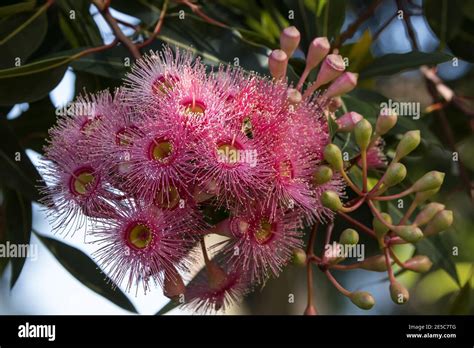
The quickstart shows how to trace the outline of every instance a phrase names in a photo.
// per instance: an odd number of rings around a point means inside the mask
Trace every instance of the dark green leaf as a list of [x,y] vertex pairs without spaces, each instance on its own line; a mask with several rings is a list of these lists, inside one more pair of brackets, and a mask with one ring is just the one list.
[[55,109],[48,96],[39,101],[30,103],[28,110],[24,112],[19,116],[8,122],[16,135],[17,136],[22,147],[32,149],[37,152],[42,153],[45,140],[48,135],[48,130],[56,123],[56,116]]
[[[18,247],[24,245],[29,245],[30,241],[32,224],[32,212],[31,201],[28,200],[16,190],[4,189],[7,240]],[[13,288],[20,275],[26,259],[23,254],[23,256],[18,255],[18,257],[11,257],[12,273],[10,283],[10,288]]]
[[0,56],[0,69],[11,68],[21,64],[25,64],[28,58],[42,43],[47,31],[47,17],[45,11],[36,17],[36,11],[17,14],[0,20],[0,50],[2,53]]
[[28,198],[34,200],[38,200],[39,196],[36,186],[41,179],[41,177],[35,167],[32,163],[19,143],[15,135],[10,128],[9,122],[5,120],[0,120],[0,139],[3,139],[0,143],[0,178],[1,182],[13,189],[18,190]]
[[328,0],[324,1],[320,0],[317,5],[316,12],[316,17],[315,21],[318,27],[318,36],[325,36],[332,40],[338,36],[345,19],[346,7],[347,1],[343,0]]
[[460,290],[456,296],[451,306],[449,314],[456,315],[465,315],[470,314],[471,294],[472,290],[471,285],[472,272],[471,275],[464,285]]
[[151,26],[156,23],[160,15],[162,4],[157,4],[157,1],[137,0],[139,1],[121,0],[114,0],[112,4],[113,8],[128,15],[138,18],[147,26]]
[[12,4],[0,7],[0,18],[12,15],[23,12],[30,11],[34,8],[36,4],[36,0],[27,0],[29,1],[25,1]]
[[453,259],[450,257],[450,253],[447,246],[446,247],[446,242],[442,239],[442,235],[435,235],[426,240],[426,238],[417,243],[416,246],[417,253],[429,256],[433,263],[435,267],[438,267],[446,271],[456,282],[460,286],[460,282]]
[[98,294],[104,297],[123,309],[136,313],[137,312],[133,305],[124,293],[118,288],[116,288],[112,280],[100,271],[97,265],[85,254],[81,251],[75,248],[61,242],[55,239],[43,236],[35,232],[35,234],[51,252],[66,270],[83,284]]
[[360,78],[363,79],[371,78],[377,76],[383,76],[395,74],[405,70],[414,69],[424,65],[435,65],[449,60],[453,58],[452,56],[439,52],[429,53],[413,51],[415,52],[411,52],[402,54],[389,54],[375,58],[371,65],[364,69],[360,73]]

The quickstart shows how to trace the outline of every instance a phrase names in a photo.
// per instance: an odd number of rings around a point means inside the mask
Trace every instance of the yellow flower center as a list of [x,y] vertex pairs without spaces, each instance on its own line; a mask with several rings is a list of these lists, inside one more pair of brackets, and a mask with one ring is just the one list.
[[259,244],[264,244],[270,241],[273,235],[273,227],[271,223],[266,219],[262,219],[258,227],[255,231],[254,236],[256,240]]
[[180,196],[178,191],[176,187],[175,186],[171,186],[166,190],[162,190],[158,191],[155,197],[155,204],[159,207],[163,209],[172,209],[176,207],[179,203],[180,201]]
[[71,189],[73,194],[78,195],[84,195],[88,194],[93,187],[96,179],[92,171],[90,170],[83,170],[78,173],[74,174],[71,178]]
[[225,143],[222,144],[218,146],[217,147],[217,152],[218,160],[223,163],[234,165],[239,162],[239,149],[235,146],[231,144]]
[[138,249],[143,249],[147,247],[151,242],[153,238],[153,235],[149,227],[142,223],[138,223],[129,229],[127,238],[129,243],[134,247]]
[[168,160],[172,153],[173,147],[170,141],[162,139],[155,139],[153,143],[151,144],[150,149],[150,155],[151,159],[161,162],[165,162]]

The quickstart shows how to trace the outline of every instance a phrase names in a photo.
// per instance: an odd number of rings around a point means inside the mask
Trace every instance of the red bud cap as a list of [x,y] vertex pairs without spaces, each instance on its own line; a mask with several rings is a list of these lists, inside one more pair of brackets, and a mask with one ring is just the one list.
[[357,306],[362,309],[367,310],[371,309],[374,305],[375,301],[373,297],[369,292],[363,291],[358,291],[351,293],[349,297],[350,297],[351,301]]
[[390,291],[391,297],[393,302],[397,304],[405,304],[409,299],[409,293],[407,289],[400,283],[396,281],[390,284]]
[[330,82],[339,76],[344,72],[345,68],[345,64],[341,56],[336,54],[327,55],[322,64],[316,80],[313,86],[309,87],[313,90],[321,86]]
[[296,27],[295,26],[291,26],[286,28],[281,32],[280,39],[280,48],[285,52],[288,57],[291,57],[297,48],[299,44],[301,37],[300,33]]
[[165,271],[165,274],[163,288],[163,294],[170,299],[174,299],[181,295],[185,293],[185,286],[181,276],[179,274],[174,267],[172,269]]
[[353,90],[357,85],[358,77],[358,73],[346,72],[340,76],[333,81],[326,91],[324,95],[325,97],[330,98],[342,95],[347,93]]
[[438,233],[447,229],[452,225],[454,219],[453,212],[450,210],[442,210],[435,215],[433,219],[429,222],[424,231],[425,236],[429,236]]
[[427,204],[420,212],[417,216],[414,222],[415,225],[420,226],[421,226],[428,223],[438,212],[442,211],[445,207],[445,205],[436,202],[432,202],[432,203]]
[[269,69],[272,76],[273,77],[278,80],[283,78],[286,72],[286,69],[288,62],[287,63],[288,58],[287,54],[282,50],[277,49],[277,50],[272,51],[269,57]]
[[311,43],[308,49],[308,53],[306,59],[306,69],[310,70],[316,67],[323,59],[329,52],[330,46],[328,39],[325,37],[320,37],[314,39]]
[[396,113],[390,110],[388,111],[382,111],[378,117],[376,123],[376,130],[375,130],[378,135],[382,135],[386,134],[389,130],[393,128],[396,123],[398,118]]
[[346,113],[340,117],[336,120],[338,127],[337,131],[340,132],[351,132],[355,127],[357,123],[363,119],[363,116],[356,112],[350,112]]
[[420,273],[424,273],[428,272],[431,268],[433,264],[432,262],[427,256],[423,255],[418,255],[404,262],[405,268],[406,268],[412,271]]

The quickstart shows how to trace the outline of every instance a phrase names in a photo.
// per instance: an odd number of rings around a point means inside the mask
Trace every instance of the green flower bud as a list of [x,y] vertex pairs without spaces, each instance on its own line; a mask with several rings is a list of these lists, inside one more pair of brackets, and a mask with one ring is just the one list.
[[407,289],[400,283],[396,281],[395,282],[390,284],[390,294],[392,299],[394,303],[399,304],[405,304],[409,299],[409,293]]
[[432,190],[421,191],[416,193],[415,197],[415,201],[419,204],[425,201],[429,198],[433,196],[439,191],[440,187],[437,188]]
[[432,262],[427,256],[423,255],[418,255],[408,260],[404,263],[406,268],[412,271],[420,273],[424,273],[428,272],[431,268],[433,264]]
[[383,135],[385,134],[396,124],[397,120],[397,114],[391,110],[387,110],[389,111],[383,112],[378,116],[376,123],[376,133],[379,135]]
[[396,149],[396,153],[394,158],[394,162],[397,162],[404,157],[413,151],[420,143],[421,139],[419,130],[412,130],[414,131],[409,131],[404,134],[398,145]]
[[334,169],[338,170],[342,170],[343,166],[342,154],[341,151],[337,145],[333,144],[329,144],[325,147],[324,152],[324,158],[333,168]]
[[414,192],[419,192],[436,189],[440,187],[442,185],[445,175],[444,173],[436,171],[431,171],[427,173],[413,184],[412,188]]
[[292,263],[297,266],[306,266],[307,257],[306,253],[303,249],[299,248],[294,248],[292,256]]
[[321,201],[324,207],[328,208],[334,211],[338,211],[342,209],[343,206],[338,194],[334,191],[329,191],[324,192],[321,197]]
[[[389,227],[382,223],[378,218],[374,216],[372,224],[375,232],[378,237],[381,238],[389,231]],[[382,212],[381,214],[385,222],[390,225],[392,224],[392,219],[390,215],[386,213]]]
[[442,211],[445,207],[445,205],[436,202],[432,202],[432,203],[427,204],[420,212],[417,216],[414,222],[414,225],[419,226],[421,226],[428,223],[438,212]]
[[372,127],[370,123],[370,122],[365,119],[361,119],[356,125],[354,129],[355,139],[356,142],[360,149],[363,151],[367,149],[370,143],[372,134]]
[[316,185],[321,185],[326,183],[330,181],[333,175],[333,171],[330,167],[325,165],[320,165],[314,173],[312,182]]
[[433,219],[429,222],[424,231],[425,236],[429,236],[440,232],[445,230],[451,226],[453,222],[453,212],[450,210],[442,210],[435,215]]
[[373,297],[369,292],[363,291],[357,291],[350,294],[350,300],[357,306],[362,309],[367,310],[371,309],[374,305],[375,301]]
[[404,225],[402,226],[397,226],[393,228],[393,231],[400,237],[404,240],[410,243],[415,243],[424,237],[423,233],[418,227],[410,225]]
[[378,272],[385,272],[387,271],[387,267],[384,255],[376,255],[365,259],[365,260],[360,263],[359,267],[366,270]]
[[394,186],[401,182],[405,179],[407,172],[406,168],[403,164],[399,163],[392,163],[387,169],[383,182],[385,186],[390,187]]
[[358,243],[359,241],[359,235],[357,231],[353,229],[349,228],[343,231],[340,236],[339,241],[342,244],[350,245],[354,245]]

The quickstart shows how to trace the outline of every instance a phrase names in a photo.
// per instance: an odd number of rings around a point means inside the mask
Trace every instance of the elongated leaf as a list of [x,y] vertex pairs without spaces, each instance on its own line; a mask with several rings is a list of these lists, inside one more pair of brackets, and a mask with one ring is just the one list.
[[[32,220],[31,201],[22,196],[19,191],[6,189],[4,191],[7,240],[18,248],[25,245],[29,245],[32,225]],[[13,288],[17,281],[21,273],[26,259],[24,255],[17,255],[17,257],[11,257],[12,269],[12,273],[10,283],[10,288]]]
[[36,0],[27,0],[29,1],[24,1],[8,5],[2,6],[0,8],[0,18],[12,15],[23,12],[30,11],[34,8],[36,4]]
[[435,65],[449,60],[453,58],[452,56],[438,52],[433,53],[417,52],[408,52],[410,53],[398,54],[389,54],[378,57],[373,61],[371,65],[364,69],[360,73],[360,78],[363,79],[371,78],[377,76],[382,76],[395,74],[406,70],[418,68],[423,65]]
[[19,191],[31,200],[39,200],[39,195],[36,186],[41,179],[41,177],[35,167],[30,160],[16,138],[10,127],[9,122],[5,120],[0,120],[0,179],[2,183],[11,188]]
[[72,56],[56,56],[58,57],[49,58],[38,61],[15,68],[0,70],[0,105],[10,105],[25,102],[32,102],[41,99],[45,96],[60,82],[66,71],[67,65],[73,58]]
[[472,273],[471,276],[460,290],[456,296],[451,306],[450,310],[450,314],[455,315],[470,314],[471,298],[472,292],[471,283]]
[[[6,18],[0,22],[0,50],[2,53],[0,56],[0,69],[15,67],[15,64],[25,64],[30,55],[40,46],[46,36],[47,28],[47,22],[46,13],[42,12],[40,15],[36,16],[35,11],[17,14]],[[34,18],[33,21],[29,19]]]
[[61,242],[55,239],[43,236],[35,232],[35,234],[56,258],[66,270],[83,284],[98,294],[102,296],[123,309],[136,313],[137,312],[133,305],[124,293],[118,288],[113,289],[113,281],[100,271],[97,265],[85,254],[81,251],[75,248]]
[[140,1],[118,0],[114,0],[112,5],[114,9],[140,19],[146,26],[152,26],[158,19],[160,15],[160,11],[162,4],[158,4],[156,1],[138,0]]

